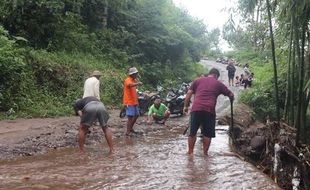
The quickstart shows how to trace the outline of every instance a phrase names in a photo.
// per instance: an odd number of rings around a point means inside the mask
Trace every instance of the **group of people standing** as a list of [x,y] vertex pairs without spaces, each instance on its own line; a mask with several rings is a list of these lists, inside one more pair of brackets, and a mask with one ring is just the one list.
[[243,86],[244,88],[245,89],[252,86],[252,82],[254,79],[254,73],[250,72],[249,65],[247,64],[245,64],[243,69],[244,73],[239,76],[241,77],[237,76],[235,77],[236,68],[235,67],[232,61],[228,62],[228,67],[227,65],[226,69],[228,72],[228,80],[229,86]]
[[[192,95],[194,95],[194,100],[191,110],[189,126],[190,131],[188,139],[188,154],[193,154],[197,131],[201,127],[203,138],[203,151],[207,156],[211,140],[211,139],[215,137],[215,108],[217,101],[217,97],[222,94],[229,97],[232,102],[234,99],[234,95],[222,82],[218,81],[220,74],[219,70],[212,68],[208,74],[193,81],[186,95],[183,113],[188,113],[189,105]],[[100,100],[99,88],[100,84],[99,79],[102,75],[102,73],[98,71],[94,71],[90,78],[85,81],[83,99],[76,100],[73,106],[76,114],[80,116],[79,139],[79,147],[81,152],[85,152],[84,147],[86,135],[89,127],[91,127],[97,120],[101,127],[105,136],[108,145],[110,149],[110,153],[114,152],[112,137],[112,133],[107,124],[109,117],[109,115],[104,105]],[[130,136],[137,133],[133,128],[139,116],[139,112],[137,92],[137,87],[143,84],[136,80],[138,73],[137,68],[133,67],[129,69],[127,78],[124,80],[123,99],[123,104],[126,110],[126,114],[128,118],[126,126],[127,126],[126,135]],[[169,110],[158,98],[149,109],[147,122],[151,124],[152,120],[165,122],[169,118],[170,114]]]

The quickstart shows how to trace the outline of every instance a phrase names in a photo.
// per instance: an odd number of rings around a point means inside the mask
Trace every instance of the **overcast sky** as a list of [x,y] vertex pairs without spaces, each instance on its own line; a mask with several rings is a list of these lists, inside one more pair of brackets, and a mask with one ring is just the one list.
[[[229,17],[229,13],[226,10],[236,4],[236,0],[173,0],[176,6],[181,7],[187,10],[188,10],[189,14],[200,19],[202,19],[207,26],[208,30],[214,29],[215,28],[219,28],[221,31],[223,26],[227,21]],[[228,45],[222,40],[220,45],[224,50],[224,51],[228,50]]]

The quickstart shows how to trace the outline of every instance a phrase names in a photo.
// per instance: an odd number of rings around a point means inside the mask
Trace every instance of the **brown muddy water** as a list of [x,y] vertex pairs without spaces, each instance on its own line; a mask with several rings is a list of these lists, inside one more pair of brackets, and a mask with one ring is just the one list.
[[212,142],[208,157],[203,156],[201,148],[202,146],[200,138],[197,139],[194,156],[190,156],[186,155],[187,145],[187,137],[182,135],[182,129],[177,127],[168,129],[160,130],[150,134],[138,137],[122,137],[114,139],[116,152],[113,156],[108,156],[108,149],[106,144],[102,144],[90,145],[86,147],[88,154],[84,155],[80,155],[76,148],[70,148],[54,151],[44,155],[38,156],[26,157],[12,161],[0,161],[0,189],[18,190],[23,189],[39,190],[44,189],[68,189],[72,190],[81,189],[164,189],[279,189],[267,176],[263,174],[250,164],[237,158],[230,149],[228,141],[227,130],[228,126],[217,126],[217,136]]
[[[198,137],[193,157],[186,155],[187,147],[187,137],[182,135],[184,128],[178,126],[182,118],[181,124],[188,121],[188,117],[181,118],[172,118],[168,121],[172,126],[158,130],[144,126],[144,135],[137,137],[126,137],[122,134],[114,133],[114,143],[116,152],[113,156],[108,156],[108,149],[106,143],[90,143],[86,147],[87,155],[80,155],[77,150],[79,148],[66,148],[53,151],[43,155],[26,157],[10,161],[0,161],[0,189],[7,190],[47,190],[51,189],[60,190],[72,190],[131,189],[182,189],[186,190],[199,189],[217,190],[220,189],[244,190],[253,189],[280,189],[269,177],[262,173],[250,164],[238,158],[232,151],[229,146],[229,139],[227,133],[228,126],[217,126],[216,137],[212,141],[208,157],[203,156],[201,140]],[[213,67],[218,67],[221,71],[223,81],[227,81],[226,69],[225,65],[220,64],[210,61],[205,61],[201,63]],[[217,113],[222,113],[225,109],[229,109],[229,101],[224,101],[225,98],[219,97]],[[232,88],[237,98],[240,89]]]

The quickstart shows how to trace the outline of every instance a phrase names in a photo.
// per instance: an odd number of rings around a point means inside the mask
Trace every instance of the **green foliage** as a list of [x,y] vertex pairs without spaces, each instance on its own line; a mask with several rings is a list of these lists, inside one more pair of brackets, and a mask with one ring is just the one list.
[[106,22],[107,13],[108,7],[108,1],[106,0],[84,0],[83,3],[82,5],[81,3],[81,14],[85,23],[86,23],[91,31],[93,31],[101,29],[105,27],[107,23]]
[[276,107],[274,102],[273,81],[272,68],[270,64],[267,64],[264,66],[259,65],[254,63],[255,64],[251,64],[251,71],[255,71],[255,79],[253,82],[253,87],[244,91],[241,95],[240,98],[241,101],[251,106],[256,114],[257,118],[263,120],[268,116],[271,118],[275,118],[275,113]]
[[[238,0],[238,11],[230,12],[233,14],[238,13],[242,16],[237,26],[234,22],[233,15],[223,28],[223,37],[237,50],[230,55],[236,57],[238,61],[250,63],[250,67],[256,65],[260,64],[258,71],[254,70],[256,77],[266,76],[266,72],[270,76],[274,75],[275,80],[271,78],[269,84],[265,77],[255,81],[255,85],[253,89],[247,91],[243,96],[243,100],[252,105],[262,117],[277,112],[277,120],[280,120],[279,112],[283,110],[283,120],[298,129],[296,138],[297,142],[308,142],[309,124],[310,119],[309,110],[310,95],[309,86],[310,67],[309,60],[309,31],[310,11],[309,0],[289,1],[276,1]],[[270,67],[270,60],[273,60],[274,65],[273,70],[264,70],[264,68]],[[273,99],[273,94],[277,94],[279,98]],[[274,112],[274,105],[280,105]]]
[[[117,105],[121,101],[123,80],[126,76],[126,72],[120,69],[116,69],[111,65],[107,64],[103,64],[105,61],[86,54],[69,54],[64,52],[52,53],[44,51],[34,51],[32,50],[27,53],[24,64],[24,69],[22,74],[8,75],[0,75],[6,77],[7,81],[11,81],[6,85],[4,82],[3,92],[1,98],[1,110],[6,112],[12,107],[15,114],[5,114],[11,118],[17,115],[24,117],[43,117],[64,116],[72,113],[71,105],[74,100],[81,97],[83,93],[83,85],[85,80],[94,69],[99,70],[105,74],[101,78],[101,98],[104,103],[110,105]],[[13,83],[17,81],[16,76],[22,76],[18,83]],[[12,90],[8,91],[10,88],[12,85]],[[11,97],[11,92],[15,94]],[[11,72],[16,71],[10,70]]]
[[104,75],[100,78],[101,82],[101,97],[106,104],[115,104],[119,102],[122,95],[122,82],[126,75],[125,71],[120,69],[116,69],[109,63],[104,60],[85,54],[70,54],[63,52],[53,53],[49,53],[45,51],[33,51],[32,57],[33,69],[39,86],[44,86],[49,89],[51,94],[57,97],[62,96],[63,102],[71,105],[73,100],[82,96],[84,81],[89,77],[93,70],[100,70]]
[[81,17],[77,14],[70,12],[66,12],[62,17],[62,19],[58,21],[57,25],[55,25],[55,30],[53,36],[48,44],[47,49],[51,51],[62,50],[70,52],[85,52],[91,53],[98,54],[98,50],[94,45],[96,34],[88,33],[87,28],[82,22]]
[[[255,79],[253,82],[253,87],[244,91],[240,96],[241,101],[251,106],[254,110],[256,114],[259,119],[264,120],[268,116],[273,119],[277,118],[276,117],[276,110],[274,88],[274,82],[272,66],[270,63],[261,64],[261,62],[251,62],[250,67],[251,71],[255,73]],[[279,94],[280,100],[279,98],[280,111],[283,111],[285,102],[286,87],[285,89],[286,81],[282,79],[284,79],[286,74],[284,67],[280,68],[279,76],[280,80],[278,81],[279,87]]]
[[243,64],[247,63],[251,65],[251,64],[255,63],[259,64],[263,64],[267,63],[268,60],[266,58],[267,55],[265,54],[256,52],[252,49],[241,49],[243,50],[238,50],[230,51],[224,54],[229,58],[232,58],[236,60],[242,64]]
[[189,81],[206,72],[201,65],[197,64],[203,54],[212,48],[217,51],[219,33],[218,29],[208,32],[202,21],[192,17],[185,11],[174,6],[173,2],[169,0],[58,0],[54,1],[44,0],[33,1],[23,0],[14,1],[4,0],[0,2],[0,23],[6,29],[0,28],[1,45],[0,52],[1,81],[6,81],[0,84],[0,111],[8,112],[9,117],[21,116],[25,117],[38,116],[44,117],[68,115],[71,111],[72,100],[82,96],[83,83],[93,70],[99,70],[105,74],[100,79],[101,98],[105,104],[116,105],[121,102],[123,84],[128,68],[134,66],[140,70],[140,81],[144,82],[143,90],[153,89],[159,83],[163,84],[173,82]]
[[28,1],[24,0],[20,1],[8,1],[6,0],[2,2],[1,10],[4,14],[0,19],[0,21],[9,32],[13,35],[21,36],[28,40],[29,40],[30,44],[36,47],[46,47],[48,43],[52,38],[56,28],[57,22],[61,19],[62,9],[64,6],[63,2],[59,1],[52,1],[54,2],[44,0],[36,1]]
[[1,46],[0,51],[0,82],[1,80],[0,87],[0,111],[8,110],[8,109],[12,108],[16,109],[18,100],[22,95],[17,91],[21,88],[24,88],[25,82],[24,78],[25,76],[26,65],[24,62],[24,58],[23,53],[25,49],[17,48],[14,40],[10,39],[6,30],[5,31],[1,25],[0,28],[0,42]]

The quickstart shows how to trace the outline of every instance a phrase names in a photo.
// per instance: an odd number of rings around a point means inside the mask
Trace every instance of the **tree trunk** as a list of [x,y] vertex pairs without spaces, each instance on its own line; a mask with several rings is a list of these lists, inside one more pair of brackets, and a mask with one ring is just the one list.
[[257,28],[259,23],[259,19],[260,11],[261,0],[258,2],[258,4],[256,12],[256,19],[255,24],[256,30],[254,32],[254,39],[255,49],[259,50],[259,47],[257,43],[258,39],[257,32],[258,31]]
[[276,114],[278,125],[280,121],[279,101],[278,92],[278,85],[277,68],[276,61],[275,48],[274,39],[272,23],[271,10],[270,4],[269,0],[266,0],[267,5],[267,9],[269,22],[270,35],[271,41],[272,54],[273,60],[274,80],[275,84],[275,92],[276,110]]
[[[304,111],[305,115],[305,133],[306,137],[309,135],[310,124],[307,123],[307,112],[310,100],[310,87],[307,87],[307,89],[305,89],[306,98]],[[307,30],[307,42],[308,40],[307,54],[306,54],[308,59],[305,65],[305,69],[306,71],[305,75],[306,81],[309,81],[310,79],[310,36],[309,27]],[[308,138],[306,138],[306,142],[306,143],[310,143],[310,139]]]
[[[290,125],[293,126],[295,122],[295,97],[296,93],[295,92],[295,82],[294,84],[295,79],[295,75],[296,59],[296,47],[294,43],[292,45],[293,54],[292,57],[292,62],[291,75],[290,82],[292,86],[290,90],[290,99],[291,97],[290,104]],[[292,29],[294,29],[295,25],[294,23]]]
[[301,63],[299,73],[299,93],[298,91],[299,98],[300,110],[300,123],[301,135],[303,142],[305,139],[305,121],[306,117],[302,117],[306,115],[303,110],[304,110],[305,104],[306,99],[305,98],[304,88],[305,72],[304,68],[305,62],[305,45],[306,29],[306,25],[304,22],[302,29],[302,33],[301,52]]
[[[301,78],[300,73],[301,75],[301,56],[299,40],[300,40],[299,36],[299,32],[298,29],[300,28],[299,25],[299,20],[297,20],[296,16],[293,12],[294,16],[293,17],[295,21],[295,45],[297,56],[296,54],[297,63],[297,67],[298,69],[296,73],[298,73],[298,77],[296,78],[300,79]],[[295,123],[294,125],[297,130],[296,143],[299,144],[301,128],[300,129],[300,124],[301,106],[301,102],[299,90],[300,85],[300,81],[298,84],[297,93],[297,103],[296,112]]]
[[292,95],[291,92],[292,85],[291,80],[291,64],[292,50],[293,32],[293,21],[291,18],[290,40],[289,47],[288,68],[287,75],[287,88],[285,101],[284,114],[284,118],[289,124],[290,122],[290,117],[289,119],[290,112],[291,108],[290,110],[291,101],[290,103],[291,98],[290,96]]

